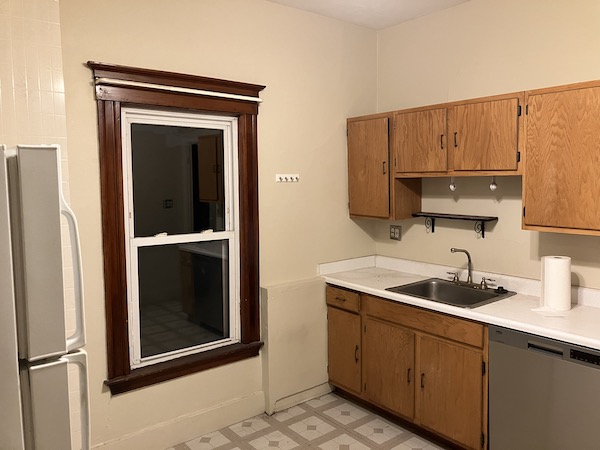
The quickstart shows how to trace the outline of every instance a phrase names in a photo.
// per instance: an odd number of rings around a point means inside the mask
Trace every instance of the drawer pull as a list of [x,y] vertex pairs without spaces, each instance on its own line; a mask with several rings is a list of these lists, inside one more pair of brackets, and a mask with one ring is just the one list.
[[336,300],[341,302],[345,302],[346,300],[345,298],[337,297],[335,297]]
[[357,364],[359,360],[358,357],[358,353],[359,347],[357,344],[355,347],[355,361]]
[[411,380],[411,368],[408,368],[407,373],[407,383],[410,384]]
[[423,372],[421,375],[420,385],[423,390],[424,387],[424,379],[425,375]]

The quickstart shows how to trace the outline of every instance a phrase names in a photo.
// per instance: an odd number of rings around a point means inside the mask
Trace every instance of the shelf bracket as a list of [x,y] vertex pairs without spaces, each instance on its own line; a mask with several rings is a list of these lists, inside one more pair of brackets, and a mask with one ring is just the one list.
[[434,233],[435,231],[435,218],[427,217],[425,219],[425,223],[426,231],[429,232]]
[[476,221],[474,225],[474,229],[477,234],[481,234],[482,239],[485,238],[485,222],[481,221]]

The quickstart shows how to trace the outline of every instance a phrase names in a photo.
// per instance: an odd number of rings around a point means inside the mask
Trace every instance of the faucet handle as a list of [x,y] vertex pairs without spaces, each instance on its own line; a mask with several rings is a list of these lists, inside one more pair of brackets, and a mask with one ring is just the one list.
[[453,277],[452,282],[457,282],[459,281],[458,272],[452,272],[451,271],[447,272],[448,275],[452,275]]
[[486,289],[490,286],[488,286],[488,282],[492,282],[492,283],[496,281],[495,279],[488,278],[482,277],[481,285],[481,289]]

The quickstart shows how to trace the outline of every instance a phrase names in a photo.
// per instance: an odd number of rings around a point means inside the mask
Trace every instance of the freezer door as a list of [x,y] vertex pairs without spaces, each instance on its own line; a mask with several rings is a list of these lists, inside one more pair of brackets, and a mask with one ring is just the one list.
[[9,149],[7,160],[8,165],[10,204],[18,326],[19,352],[20,358],[34,361],[66,353],[65,328],[65,318],[61,229],[61,201],[58,154],[59,150],[56,146],[19,147],[13,155]]
[[[16,316],[15,311],[11,247],[8,207],[8,198],[6,168],[5,159],[1,159],[0,166],[0,362],[0,448],[6,448],[18,450],[24,449],[19,375],[17,355]],[[0,152],[4,153],[5,147],[0,145]]]
[[71,434],[69,398],[68,367],[67,360],[61,360],[33,365],[21,370],[21,378],[24,412],[25,438],[26,448],[41,450],[71,449]]

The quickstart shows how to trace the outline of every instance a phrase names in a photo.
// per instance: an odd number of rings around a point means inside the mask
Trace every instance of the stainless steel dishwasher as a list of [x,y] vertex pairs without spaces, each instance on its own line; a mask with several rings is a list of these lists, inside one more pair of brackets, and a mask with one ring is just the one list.
[[600,351],[590,349],[500,327],[489,326],[489,450],[600,450]]

